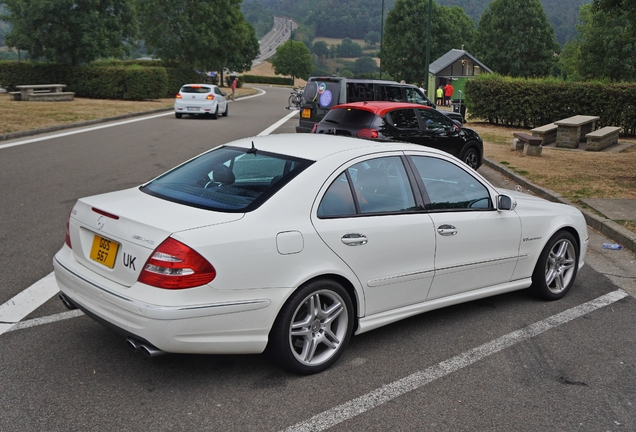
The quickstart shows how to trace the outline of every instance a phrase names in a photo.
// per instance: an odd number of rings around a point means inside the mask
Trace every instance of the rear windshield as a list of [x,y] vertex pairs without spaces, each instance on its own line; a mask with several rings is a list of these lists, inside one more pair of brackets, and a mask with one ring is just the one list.
[[330,108],[339,103],[340,90],[341,86],[340,81],[320,80],[310,81],[306,84],[303,96],[304,102],[312,102],[323,108]]
[[202,155],[172,170],[141,188],[143,192],[163,199],[198,208],[224,212],[248,212],[257,208],[297,175],[311,165],[311,161],[257,150],[249,152],[245,149],[233,147],[220,147]]
[[347,108],[339,108],[330,110],[323,119],[322,122],[331,124],[347,126],[348,127],[369,127],[376,116],[370,111]]
[[209,93],[211,90],[211,88],[206,86],[183,86],[180,91],[183,93]]

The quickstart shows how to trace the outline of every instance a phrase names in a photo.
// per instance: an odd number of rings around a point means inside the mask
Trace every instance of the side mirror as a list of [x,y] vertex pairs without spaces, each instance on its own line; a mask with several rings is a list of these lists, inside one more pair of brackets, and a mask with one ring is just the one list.
[[511,211],[515,209],[516,207],[516,201],[510,197],[506,195],[499,195],[497,198],[497,209],[501,211]]
[[227,93],[226,92],[222,92],[223,97],[224,96],[227,96]]

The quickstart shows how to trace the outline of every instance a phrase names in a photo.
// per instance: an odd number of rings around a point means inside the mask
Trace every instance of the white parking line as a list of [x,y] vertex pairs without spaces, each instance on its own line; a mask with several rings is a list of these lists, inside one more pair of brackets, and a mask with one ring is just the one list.
[[15,296],[4,304],[0,306],[0,335],[5,332],[9,331],[12,326],[21,320],[43,304],[60,291],[59,290],[52,271],[46,276]]
[[[2,305],[0,305],[0,335],[7,332],[68,318],[81,315],[73,310],[74,315],[65,315],[61,318],[55,320],[56,315],[40,319],[30,320],[28,326],[24,323],[16,324],[42,305],[60,291],[55,280],[53,272],[46,276]],[[173,112],[171,112],[120,122],[43,137],[36,138],[0,146],[0,149],[20,145],[71,135],[114,126],[145,120],[167,115]],[[294,111],[262,132],[258,136],[268,135],[291,118],[297,112]],[[262,93],[238,99],[240,100],[260,96],[266,93],[263,89],[255,88]]]
[[451,358],[422,371],[416,372],[406,377],[391,383],[350,401],[323,412],[307,420],[285,429],[286,432],[322,431],[366,412],[398,397],[470,365],[489,356],[516,344],[539,335],[545,332],[617,301],[629,295],[621,289],[610,293],[508,334]]

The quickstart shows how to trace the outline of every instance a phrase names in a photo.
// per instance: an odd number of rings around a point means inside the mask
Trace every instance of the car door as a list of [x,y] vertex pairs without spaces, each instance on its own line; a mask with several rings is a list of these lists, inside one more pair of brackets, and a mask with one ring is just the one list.
[[439,149],[455,156],[459,158],[464,145],[464,139],[461,134],[461,130],[453,121],[434,110],[423,108],[416,110],[420,117],[424,128],[423,133],[418,135],[416,143]]
[[218,87],[214,87],[215,98],[218,98],[219,110],[220,113],[226,112],[227,108],[227,99],[223,93]]
[[422,209],[421,195],[414,196],[412,184],[416,180],[408,175],[402,154],[388,154],[351,161],[345,169],[334,174],[312,213],[312,221],[318,234],[331,250],[351,268],[358,278],[364,290],[366,310],[361,311],[364,316],[424,301],[429,290],[434,271],[435,234],[431,219]]
[[426,300],[431,300],[510,282],[516,265],[519,259],[519,250],[521,239],[521,222],[515,211],[497,211],[493,204],[495,197],[491,195],[491,191],[476,177],[455,163],[441,158],[418,155],[410,156],[420,187],[424,192],[424,200],[435,229],[436,246],[435,257],[435,276]]
[[385,119],[385,130],[387,130],[391,139],[409,142],[416,142],[420,140],[422,131],[415,110],[410,108],[408,109],[396,109],[386,114]]

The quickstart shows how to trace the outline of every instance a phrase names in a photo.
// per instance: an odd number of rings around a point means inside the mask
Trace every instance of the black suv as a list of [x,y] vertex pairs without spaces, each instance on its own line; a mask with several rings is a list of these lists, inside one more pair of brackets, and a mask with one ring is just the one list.
[[[299,124],[296,128],[296,132],[311,132],[314,125],[321,121],[326,114],[333,106],[345,103],[371,101],[410,102],[435,108],[435,106],[417,86],[385,80],[355,79],[349,79],[342,77],[310,77],[305,87],[300,107],[300,117]],[[463,120],[460,113],[448,113],[443,113],[461,124]]]

